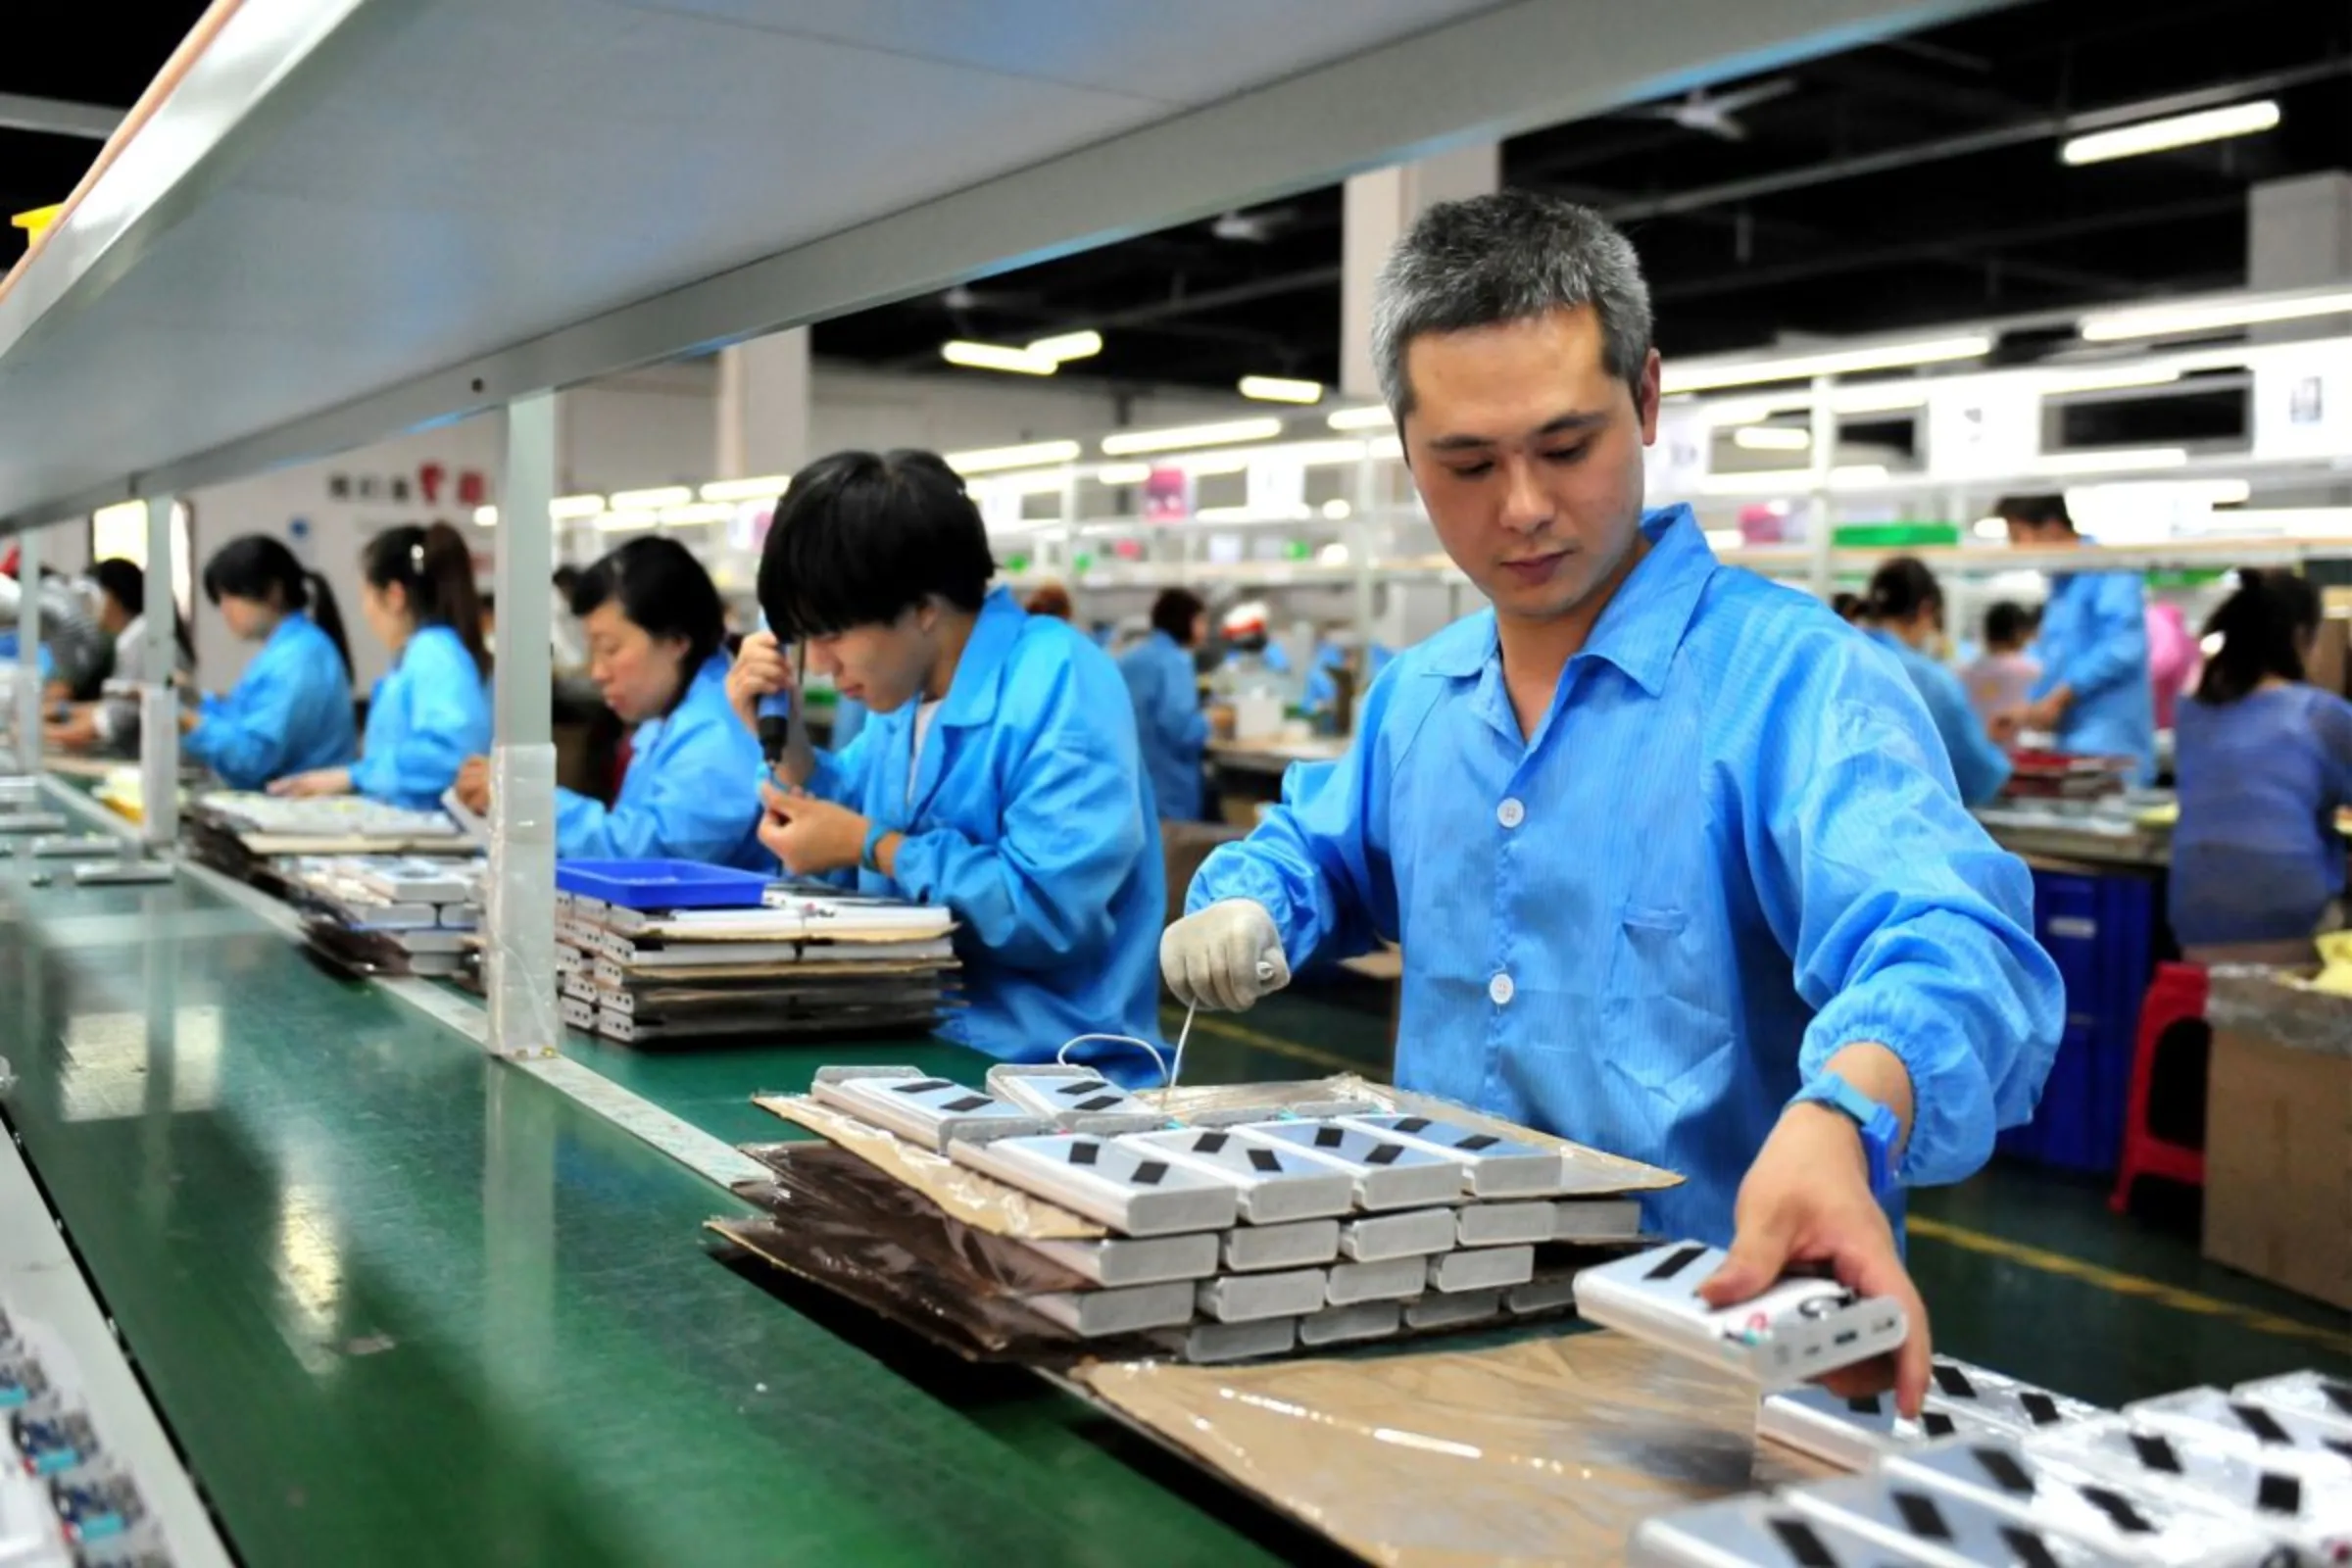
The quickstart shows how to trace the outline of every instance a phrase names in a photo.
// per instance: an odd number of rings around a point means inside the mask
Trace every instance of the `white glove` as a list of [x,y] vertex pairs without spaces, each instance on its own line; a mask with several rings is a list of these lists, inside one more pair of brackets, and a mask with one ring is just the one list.
[[1291,977],[1278,930],[1269,912],[1253,901],[1238,899],[1219,902],[1166,928],[1159,948],[1163,977],[1177,1000],[1187,1005],[1238,1011],[1289,984]]

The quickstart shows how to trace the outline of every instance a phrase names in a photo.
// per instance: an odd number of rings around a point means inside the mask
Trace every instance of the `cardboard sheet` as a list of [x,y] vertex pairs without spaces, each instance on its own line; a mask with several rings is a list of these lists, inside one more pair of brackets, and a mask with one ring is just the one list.
[[1639,1521],[1689,1502],[1836,1474],[1827,1467],[1754,1439],[1755,1390],[1710,1368],[1620,1335],[1603,1331],[1530,1338],[1475,1350],[1409,1349],[1220,1368],[1143,1361],[1082,1366],[1075,1375],[1093,1394],[1221,1475],[1370,1561],[1398,1568],[1453,1568],[1509,1563],[1616,1564]]

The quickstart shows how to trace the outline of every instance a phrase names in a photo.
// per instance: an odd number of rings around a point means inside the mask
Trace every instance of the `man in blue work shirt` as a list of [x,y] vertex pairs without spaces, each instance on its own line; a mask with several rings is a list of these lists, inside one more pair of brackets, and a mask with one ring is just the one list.
[[1525,191],[1433,208],[1396,249],[1380,278],[1373,350],[1417,486],[1446,550],[1494,605],[1398,657],[1369,693],[1356,745],[1342,762],[1292,769],[1283,803],[1250,838],[1210,857],[1161,946],[1162,973],[1185,1002],[1245,1007],[1310,959],[1398,939],[1404,963],[1397,1081],[1686,1173],[1687,1185],[1645,1200],[1651,1227],[1731,1244],[1732,1259],[1706,1289],[1720,1305],[1751,1297],[1793,1262],[1826,1262],[1852,1288],[1903,1299],[1915,1330],[1897,1361],[1833,1383],[1850,1395],[1893,1381],[1904,1408],[1915,1411],[1929,1376],[1927,1318],[1894,1240],[1895,1185],[1957,1181],[1988,1157],[1996,1128],[2028,1118],[2059,1037],[2062,988],[2032,935],[2029,875],[1966,815],[1929,717],[1898,667],[1815,601],[1715,562],[1688,508],[1642,514],[1643,448],[1654,439],[1660,385],[1645,286],[1632,245],[1590,210]]
[[[2054,733],[2059,751],[2081,755],[2126,757],[2134,760],[2134,780],[2145,783],[2153,778],[2155,722],[2143,585],[2137,572],[2089,569],[2054,572],[2034,653],[2042,665],[2025,708],[1995,723],[1995,737],[2003,740],[2021,728]],[[2085,549],[2061,495],[2007,496],[1996,504],[1995,514],[2006,522],[2012,547],[2050,550]]]

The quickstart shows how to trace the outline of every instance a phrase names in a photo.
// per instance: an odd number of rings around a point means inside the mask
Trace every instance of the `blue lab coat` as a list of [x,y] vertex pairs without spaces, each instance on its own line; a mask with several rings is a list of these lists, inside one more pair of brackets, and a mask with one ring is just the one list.
[[1282,803],[1248,840],[1214,851],[1189,890],[1188,907],[1248,898],[1272,913],[1292,968],[1400,940],[1404,964],[1396,1082],[1684,1173],[1686,1185],[1642,1200],[1648,1230],[1727,1243],[1739,1184],[1791,1096],[1846,1044],[1882,1043],[1907,1064],[1918,1107],[1898,1172],[1908,1184],[1956,1182],[1989,1157],[1996,1129],[2028,1119],[2057,1046],[2065,1010],[2058,971],[2033,938],[2031,877],[1963,808],[1926,710],[1896,667],[1811,598],[1717,564],[1688,507],[1646,516],[1650,547],[1602,612],[1532,737],[1524,739],[1505,687],[1493,612],[1461,621],[1399,656],[1373,687],[1348,757],[1289,769]]
[[236,687],[224,697],[205,696],[198,724],[182,739],[184,756],[207,766],[233,788],[255,790],[281,776],[350,763],[358,749],[348,667],[329,637],[304,612],[287,613],[248,664]]
[[733,712],[724,690],[729,662],[722,653],[707,660],[669,714],[641,723],[632,734],[632,759],[612,807],[567,790],[558,789],[557,845],[559,857],[586,858],[677,858],[770,872],[777,871],[775,858],[756,839],[761,809],[757,791],[763,767],[760,744]]
[[2313,935],[2328,905],[2345,891],[2347,844],[2333,825],[2336,810],[2352,802],[2352,703],[2309,685],[2294,684],[2259,691],[2225,706],[2184,699],[2177,710],[2176,749],[2180,815],[2173,838],[2170,906],[2173,932],[2183,945],[2198,946],[2287,942]]
[[409,639],[392,670],[377,682],[371,697],[361,759],[351,769],[353,791],[369,798],[416,809],[436,808],[466,759],[490,750],[493,724],[487,681],[458,633],[445,625],[420,626]]
[[[985,602],[908,783],[917,704],[875,714],[846,751],[822,752],[808,788],[906,836],[897,854],[895,878],[860,872],[862,890],[947,906],[959,922],[955,938],[967,1006],[942,1024],[946,1037],[1007,1060],[1050,1061],[1064,1043],[1093,1032],[1130,1036],[1157,1044],[1157,943],[1165,912],[1164,875],[1154,805],[1143,774],[1127,692],[1109,656],[1057,618],[1027,615],[1007,591],[998,589]],[[1155,1078],[1140,1052],[1080,1048],[1072,1058],[1096,1060],[1132,1082]]]
[[1133,648],[1117,662],[1132,703],[1142,754],[1160,816],[1171,820],[1198,821],[1201,811],[1201,765],[1209,725],[1200,704],[1193,656],[1163,630],[1154,629],[1149,638]]
[[1963,803],[1974,808],[1995,799],[2013,771],[2009,756],[1993,742],[1976,713],[1956,673],[1886,630],[1870,629],[1865,635],[1893,656],[1925,706],[1948,759]]
[[2072,754],[2132,757],[2136,762],[2134,780],[2145,783],[2153,777],[2155,722],[2142,582],[2136,572],[2088,570],[2055,575],[2034,652],[2043,668],[2031,693],[2037,700],[2061,684],[2071,687],[2074,699],[2057,732],[2057,749]]

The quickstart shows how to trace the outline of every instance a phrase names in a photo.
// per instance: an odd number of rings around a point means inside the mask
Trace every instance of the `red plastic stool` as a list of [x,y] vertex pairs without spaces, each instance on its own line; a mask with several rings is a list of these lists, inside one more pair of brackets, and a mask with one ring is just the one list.
[[2190,1147],[2161,1139],[2148,1127],[2149,1101],[2159,1048],[2168,1029],[2180,1022],[2203,1020],[2210,991],[2205,967],[2186,963],[2161,963],[2144,998],[2137,1028],[2118,1181],[2109,1200],[2112,1211],[2127,1212],[2135,1178],[2154,1175],[2200,1187],[2205,1181],[2205,1157],[2201,1147]]

